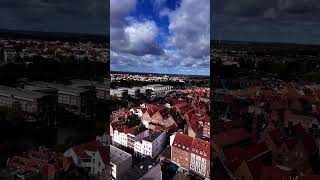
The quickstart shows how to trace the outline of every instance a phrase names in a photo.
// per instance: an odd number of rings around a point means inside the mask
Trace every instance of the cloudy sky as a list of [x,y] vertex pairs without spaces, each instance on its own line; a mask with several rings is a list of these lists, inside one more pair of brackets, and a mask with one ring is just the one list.
[[213,39],[220,39],[244,41],[261,41],[284,42],[295,43],[320,44],[320,0],[212,0],[211,6],[213,18],[211,19],[212,23],[211,27]]
[[43,31],[54,32],[88,33],[91,34],[104,34],[108,33],[109,27],[109,12],[108,14],[109,5],[106,0],[0,0],[0,15],[1,19],[0,24],[0,29],[23,30]]
[[110,57],[112,71],[147,72],[174,74],[184,74],[205,75],[209,75],[210,31],[210,0],[110,0],[110,38],[111,52]]

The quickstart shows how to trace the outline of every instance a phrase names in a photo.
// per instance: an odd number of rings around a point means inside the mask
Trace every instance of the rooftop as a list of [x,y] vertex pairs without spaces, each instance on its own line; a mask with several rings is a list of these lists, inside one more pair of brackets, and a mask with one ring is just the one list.
[[115,165],[119,165],[123,162],[130,158],[133,158],[131,157],[133,156],[128,153],[112,145],[110,145],[110,162]]
[[128,134],[134,135],[134,136],[138,135],[143,132],[147,130],[148,129],[143,126],[136,126],[134,127],[133,127],[129,129],[128,128],[128,132],[127,130]]
[[57,89],[59,93],[73,95],[80,95],[80,94],[85,92],[89,90],[83,88],[71,86],[71,85],[58,84],[54,83],[40,82],[33,82],[29,84],[38,87],[42,87],[53,88]]
[[152,142],[165,132],[161,131],[157,131],[152,134],[144,138],[143,140],[150,142]]
[[186,151],[191,152],[209,160],[210,158],[210,146],[209,142],[197,138],[193,138],[184,134],[178,133],[176,133],[173,143],[173,146],[183,150]]
[[35,101],[37,99],[41,98],[45,96],[47,96],[47,94],[38,92],[36,92],[29,90],[14,88],[6,86],[4,86],[0,85],[0,95],[10,97],[13,95],[16,98],[25,100],[30,101]]
[[240,129],[234,129],[227,132],[221,134],[215,135],[213,139],[212,138],[213,143],[221,147],[226,147],[224,146],[232,145],[238,143],[239,143],[246,140],[250,138],[250,134],[243,128],[238,128]]

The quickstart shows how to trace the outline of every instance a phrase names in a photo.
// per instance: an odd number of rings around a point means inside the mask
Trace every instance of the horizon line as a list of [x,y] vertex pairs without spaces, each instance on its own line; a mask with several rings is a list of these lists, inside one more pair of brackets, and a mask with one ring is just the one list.
[[128,73],[128,74],[132,73],[147,74],[151,74],[166,75],[178,75],[182,76],[180,75],[185,76],[205,76],[210,77],[210,73],[209,75],[199,74],[180,74],[168,73],[152,72],[145,72],[129,71],[110,71],[110,74],[115,73],[122,73],[120,74]]
[[245,43],[268,43],[281,44],[296,45],[312,46],[320,46],[320,43],[308,43],[310,44],[306,43],[292,42],[284,42],[268,41],[258,41],[252,40],[246,41],[240,40],[236,40],[220,39],[210,39],[210,41],[228,41],[232,42]]

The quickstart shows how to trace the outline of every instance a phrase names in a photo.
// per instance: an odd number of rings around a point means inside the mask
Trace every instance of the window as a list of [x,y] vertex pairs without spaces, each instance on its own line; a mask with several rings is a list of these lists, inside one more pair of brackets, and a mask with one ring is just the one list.
[[91,159],[82,159],[81,161],[84,163],[88,163],[91,162]]

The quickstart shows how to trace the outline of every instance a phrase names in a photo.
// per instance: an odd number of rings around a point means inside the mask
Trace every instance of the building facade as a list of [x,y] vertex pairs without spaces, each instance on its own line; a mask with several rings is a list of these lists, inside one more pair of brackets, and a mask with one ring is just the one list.
[[172,145],[171,148],[171,161],[179,166],[182,170],[183,171],[195,173],[205,178],[209,178],[210,170],[210,146],[209,142],[194,138],[188,136],[180,133],[176,133],[172,139],[173,139]]

